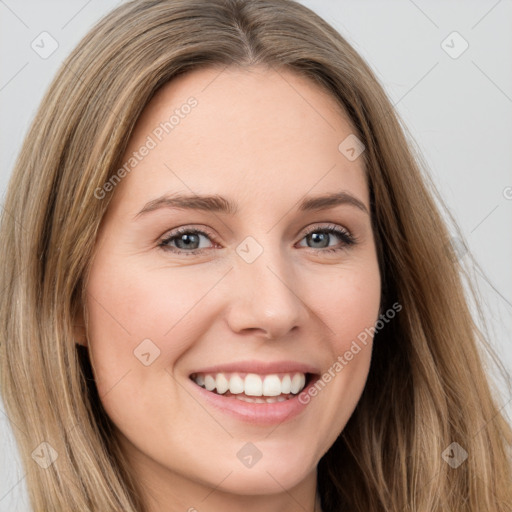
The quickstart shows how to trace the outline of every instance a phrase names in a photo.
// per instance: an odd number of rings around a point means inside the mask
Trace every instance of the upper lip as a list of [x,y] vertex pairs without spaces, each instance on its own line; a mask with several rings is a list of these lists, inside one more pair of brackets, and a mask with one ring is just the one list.
[[195,370],[192,374],[205,373],[203,374],[226,373],[233,373],[237,372],[246,373],[264,374],[281,373],[305,373],[320,374],[319,370],[315,367],[308,364],[292,361],[282,361],[268,362],[253,360],[240,361],[228,363],[224,363]]

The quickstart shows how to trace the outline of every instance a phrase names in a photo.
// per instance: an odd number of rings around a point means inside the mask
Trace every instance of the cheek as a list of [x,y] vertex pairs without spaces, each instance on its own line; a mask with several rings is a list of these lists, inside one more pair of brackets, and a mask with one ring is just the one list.
[[96,272],[92,270],[88,289],[89,293],[94,299],[89,301],[91,313],[95,310],[98,322],[103,330],[110,329],[121,335],[128,335],[135,338],[155,336],[161,337],[176,325],[200,300],[208,281],[194,279],[194,273],[173,269],[147,269],[144,265],[126,264],[105,267],[109,269],[106,273],[100,269]]
[[311,300],[311,304],[316,304],[316,312],[329,333],[329,347],[330,359],[323,371],[320,379],[304,398],[317,408],[317,418],[321,417],[325,431],[329,433],[323,441],[325,450],[332,444],[349,419],[358,402],[365,385],[371,361],[373,334],[379,311],[381,287],[379,270],[375,260],[371,259],[366,264],[350,266],[336,270],[335,275],[325,276],[316,283],[323,293],[315,300]]
[[[215,284],[219,278],[214,271],[197,280],[197,271],[193,267],[177,269],[148,268],[135,260],[131,263],[112,260],[99,260],[92,266],[87,291],[87,305],[89,324],[89,349],[95,372],[99,392],[107,393],[126,372],[138,372],[144,367],[139,358],[153,361],[151,367],[163,369],[172,364],[191,343],[197,333],[207,325],[214,312],[198,306],[203,297]],[[137,375],[131,373],[130,381]]]
[[325,283],[317,283],[322,293],[316,295],[320,298],[316,300],[319,315],[330,330],[332,347],[338,355],[349,349],[353,340],[364,338],[370,328],[374,326],[377,320],[379,311],[381,290],[380,275],[377,263],[373,260],[369,260],[366,264],[359,264],[340,269],[335,275],[324,275]]

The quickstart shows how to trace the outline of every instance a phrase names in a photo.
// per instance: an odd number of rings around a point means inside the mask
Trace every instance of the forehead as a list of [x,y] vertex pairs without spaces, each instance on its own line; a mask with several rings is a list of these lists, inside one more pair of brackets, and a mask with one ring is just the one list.
[[335,98],[310,80],[287,70],[275,70],[259,67],[245,68],[210,68],[195,70],[178,77],[163,86],[145,108],[130,139],[123,161],[131,170],[117,187],[113,205],[130,209],[163,193],[183,192],[201,194],[216,193],[237,198],[237,202],[247,203],[264,201],[295,202],[305,194],[350,190],[368,205],[368,195],[362,157],[350,162],[339,148],[340,143],[354,134],[354,129]]

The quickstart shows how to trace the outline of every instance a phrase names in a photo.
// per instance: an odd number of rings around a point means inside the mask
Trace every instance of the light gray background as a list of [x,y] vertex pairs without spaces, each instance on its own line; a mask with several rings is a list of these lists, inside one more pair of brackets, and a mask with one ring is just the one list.
[[[492,330],[492,342],[510,373],[512,366],[512,107],[512,1],[381,0],[365,1],[308,0],[302,2],[322,16],[349,40],[374,69],[423,154],[442,196],[459,223],[471,251],[484,270],[484,275],[475,274]],[[97,19],[120,3],[112,0],[0,0],[0,191],[3,198],[14,161],[25,133],[45,90],[61,62]],[[0,512],[28,511],[23,468],[19,464],[12,434],[0,402]],[[56,51],[44,60],[30,47],[43,31],[49,32],[59,45]],[[440,45],[455,30],[469,43],[468,49],[457,58],[452,58]],[[451,35],[445,44],[452,54],[462,48],[463,41]],[[500,401],[510,416],[511,397],[502,382]],[[34,449],[40,441],[34,439]]]

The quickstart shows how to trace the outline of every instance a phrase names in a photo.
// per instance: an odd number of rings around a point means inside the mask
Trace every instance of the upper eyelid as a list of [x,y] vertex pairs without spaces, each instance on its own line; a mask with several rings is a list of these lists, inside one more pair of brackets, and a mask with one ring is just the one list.
[[319,224],[314,224],[311,226],[305,229],[304,234],[308,234],[313,231],[317,230],[319,231],[329,229],[334,229],[346,232],[346,233],[351,235],[351,231],[350,230],[343,226],[331,223],[327,223],[326,225],[321,225],[321,223]]

